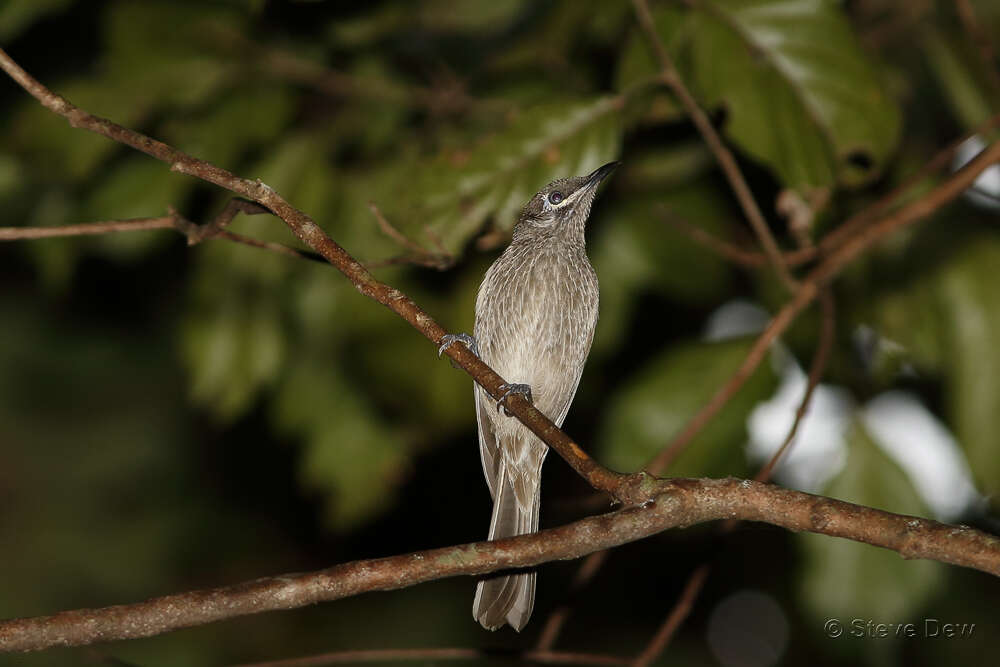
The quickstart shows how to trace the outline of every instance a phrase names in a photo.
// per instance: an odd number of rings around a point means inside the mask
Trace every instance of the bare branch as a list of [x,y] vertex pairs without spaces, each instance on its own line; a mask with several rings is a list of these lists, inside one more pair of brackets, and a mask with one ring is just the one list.
[[[369,206],[381,230],[388,236],[403,247],[409,249],[413,254],[411,255],[384,261],[382,265],[393,263],[411,263],[440,270],[444,270],[454,265],[455,258],[442,250],[439,254],[430,253],[424,248],[407,237],[388,221],[374,202],[369,202]],[[440,249],[440,242],[435,238],[434,241]],[[372,268],[373,264],[369,262],[368,267]]]
[[997,68],[998,64],[994,47],[989,32],[983,29],[976,17],[974,9],[970,0],[955,0],[956,9],[964,29],[978,48],[978,54],[989,82],[995,92],[1000,93],[1000,72]]
[[796,411],[793,423],[785,439],[769,461],[758,473],[755,477],[755,481],[764,482],[769,480],[774,469],[790,447],[794,440],[801,422],[807,413],[813,394],[821,379],[827,365],[834,340],[835,326],[835,307],[833,297],[829,289],[822,290],[819,299],[822,311],[822,317],[819,343],[810,367],[806,389],[802,399]]
[[[730,480],[657,480],[645,474],[620,475],[601,467],[535,408],[517,396],[508,403],[512,412],[596,488],[610,493],[631,507],[614,514],[591,518],[564,527],[515,538],[343,565],[316,573],[263,579],[232,587],[168,596],[138,604],[62,613],[54,616],[0,622],[0,648],[18,650],[153,635],[173,629],[271,609],[289,608],[373,590],[389,590],[447,576],[482,574],[512,567],[528,567],[559,558],[574,558],[671,528],[721,518],[762,521],[794,530],[804,530],[860,541],[898,551],[904,558],[929,558],[1000,575],[1000,540],[977,531],[889,513],[748,481]],[[48,91],[0,50],[0,66],[45,106],[68,119],[73,126],[94,131],[169,163],[172,170],[192,175],[245,196],[278,215],[297,236],[345,274],[363,294],[389,307],[438,346],[445,331],[407,296],[377,280],[309,218],[260,181],[247,180],[110,121],[93,116]],[[809,273],[755,344],[736,377],[748,378],[765,354],[769,345],[850,261],[894,231],[934,212],[969,187],[984,169],[1000,160],[1000,142],[993,144],[925,196],[864,227],[838,247]],[[452,345],[447,354],[497,399],[503,379],[461,345]],[[717,411],[722,405],[713,399],[708,407]]]
[[674,64],[656,31],[646,0],[632,0],[639,23],[653,48],[659,63],[662,82],[675,94],[718,162],[777,275],[791,291],[797,283],[790,273],[779,248],[733,155],[724,144],[705,113],[701,109],[683,82]]
[[207,240],[221,239],[294,257],[325,263],[325,259],[313,253],[299,250],[279,243],[257,240],[222,229],[240,212],[251,214],[270,212],[255,203],[233,198],[213,221],[204,225],[198,225],[171,209],[168,216],[105,221],[50,227],[10,227],[0,228],[0,241],[31,240],[105,234],[111,233],[168,229],[179,232],[186,237],[190,246]]
[[1000,125],[1000,113],[993,116],[976,129],[954,140],[935,154],[927,163],[884,196],[849,218],[843,223],[825,235],[818,243],[821,254],[829,254],[877,217],[884,214],[888,209],[917,184],[934,172],[947,166],[951,161],[959,147],[972,137],[979,136],[985,137],[989,132]]
[[770,345],[788,328],[802,310],[816,298],[820,290],[847,265],[868,249],[898,229],[925,218],[969,188],[986,168],[1000,161],[1000,142],[994,142],[945,181],[920,198],[877,220],[859,228],[854,236],[847,238],[813,269],[801,283],[793,296],[773,318],[758,338],[744,361],[734,374],[651,462],[645,469],[652,475],[662,474],[681,451],[744,384],[764,358]]
[[593,553],[586,557],[575,574],[569,590],[568,599],[558,606],[547,618],[535,647],[539,651],[551,650],[572,610],[572,602],[591,581],[606,561],[611,551],[605,550]]
[[556,560],[570,559],[638,540],[671,528],[728,518],[769,523],[794,531],[805,531],[845,538],[893,550],[908,559],[925,558],[972,568],[1000,577],[1000,538],[967,527],[946,525],[931,520],[892,513],[747,480],[678,479],[649,481],[650,499],[646,503],[559,527],[503,540],[468,544],[334,566],[317,572],[269,577],[226,587],[169,595],[134,604],[62,612],[50,616],[0,621],[0,651],[25,651],[151,636],[177,629],[273,610],[289,609],[373,591],[394,590],[433,580],[460,575],[480,575],[504,569],[529,567]]
[[676,631],[688,616],[710,573],[711,567],[707,563],[699,566],[690,576],[678,600],[655,635],[644,649],[631,664],[634,667],[646,667],[660,655],[669,643]]
[[104,221],[62,226],[46,227],[0,227],[0,241],[27,240],[103,234],[119,232],[171,229],[177,229],[176,222],[173,215],[166,216],[138,218],[123,220]]
[[[819,297],[822,310],[822,319],[819,343],[809,370],[807,387],[796,413],[793,423],[783,443],[768,462],[755,477],[755,481],[763,483],[768,481],[776,465],[790,448],[802,420],[807,412],[815,389],[818,385],[826,368],[834,340],[835,328],[835,308],[832,294],[829,288],[824,288]],[[654,637],[633,664],[639,667],[647,665],[664,651],[679,626],[687,618],[711,571],[711,565],[704,563],[690,575],[683,591]],[[728,519],[720,525],[719,534],[725,535],[733,531],[739,524],[736,519]]]
[[[264,182],[241,178],[215,165],[188,155],[168,145],[105,119],[92,115],[53,93],[23,70],[4,50],[0,49],[0,67],[47,108],[69,120],[71,126],[94,132],[141,151],[170,165],[171,170],[199,178],[250,199],[272,212],[284,221],[298,238],[321,255],[349,279],[362,294],[384,305],[404,319],[438,347],[447,332],[410,298],[398,290],[377,280],[365,267],[334,241],[306,214],[296,209]],[[642,475],[623,475],[609,470],[596,462],[546,416],[520,395],[513,395],[504,402],[509,411],[569,463],[571,467],[596,489],[606,492],[626,504],[642,503],[641,487],[646,477]],[[444,352],[497,400],[501,400],[505,380],[462,344],[448,346]]]
[[[674,212],[661,207],[663,221],[684,234],[693,241],[729,261],[749,269],[759,268],[767,264],[768,260],[766,256],[761,253],[744,249],[734,244],[721,239],[679,216]],[[806,263],[817,257],[817,252],[813,246],[801,249],[787,252],[783,254],[784,261],[790,266],[798,266]]]

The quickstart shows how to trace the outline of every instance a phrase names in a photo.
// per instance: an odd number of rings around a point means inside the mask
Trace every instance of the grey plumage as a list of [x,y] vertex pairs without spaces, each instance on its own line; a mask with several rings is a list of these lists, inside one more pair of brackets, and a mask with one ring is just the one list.
[[[618,163],[610,163],[587,176],[555,180],[535,195],[525,206],[514,230],[512,242],[486,273],[477,297],[474,335],[481,358],[509,382],[529,385],[535,406],[556,424],[561,426],[574,397],[592,341],[598,315],[598,280],[585,252],[585,227],[597,187]],[[548,447],[517,420],[501,413],[496,402],[480,387],[475,387],[475,399],[482,464],[494,504],[488,539],[493,540],[537,531],[538,524],[541,469]],[[487,629],[496,629],[507,623],[519,631],[529,619],[534,604],[535,572],[496,576],[478,583],[473,609],[474,617]]]

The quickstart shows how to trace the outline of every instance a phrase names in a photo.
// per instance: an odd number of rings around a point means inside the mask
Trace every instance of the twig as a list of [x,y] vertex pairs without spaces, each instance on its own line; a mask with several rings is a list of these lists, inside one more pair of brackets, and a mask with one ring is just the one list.
[[818,346],[810,367],[806,389],[802,399],[796,411],[792,426],[781,445],[771,458],[755,477],[755,481],[764,482],[769,480],[774,469],[790,447],[794,440],[801,423],[807,413],[813,394],[821,379],[827,365],[834,340],[835,326],[835,307],[833,297],[829,288],[825,288],[820,294],[819,301],[822,310],[820,336]]
[[[141,151],[170,165],[171,170],[198,178],[248,198],[277,215],[299,239],[321,255],[355,285],[360,293],[384,305],[404,319],[439,348],[447,332],[408,296],[375,278],[366,268],[326,234],[310,217],[292,206],[274,190],[259,180],[255,181],[239,177],[215,165],[188,155],[169,145],[82,110],[49,90],[20,67],[4,50],[0,49],[0,67],[49,110],[66,118],[73,127],[89,130]],[[625,475],[613,472],[596,462],[539,410],[519,394],[508,397],[505,403],[507,410],[559,455],[594,488],[607,493],[627,505],[643,502],[643,485],[647,477],[643,474]],[[505,380],[461,343],[446,348],[445,352],[496,400],[504,396]]]
[[[827,365],[834,340],[835,328],[835,307],[831,291],[829,287],[822,289],[819,297],[822,313],[820,336],[816,352],[811,363],[806,390],[798,407],[791,427],[782,444],[768,462],[755,477],[755,481],[763,483],[768,481],[774,468],[790,448],[802,420],[807,413],[813,394],[821,379]],[[680,624],[687,618],[711,571],[711,565],[704,563],[690,575],[683,592],[670,611],[660,629],[634,663],[634,667],[643,667],[647,665],[664,651]],[[719,532],[723,537],[733,531],[739,523],[734,519],[727,519],[720,524]]]
[[976,17],[974,8],[969,0],[955,0],[956,9],[965,30],[978,48],[978,54],[990,84],[996,93],[1000,93],[1000,71],[997,70],[998,64],[995,51],[989,33],[983,29]]
[[590,582],[603,565],[611,553],[607,550],[596,552],[587,556],[576,572],[569,590],[568,599],[558,606],[547,618],[535,647],[539,651],[551,650],[572,610],[572,602]]
[[[435,254],[429,252],[424,248],[407,237],[388,221],[374,202],[369,202],[369,208],[372,212],[381,230],[388,236],[401,246],[410,250],[414,254],[382,261],[381,265],[386,265],[392,263],[412,263],[440,270],[444,270],[454,265],[454,257],[447,253]],[[368,267],[372,268],[373,264],[369,262]]]
[[530,662],[542,664],[569,664],[599,667],[614,667],[628,665],[627,659],[605,654],[532,650],[516,653],[506,652],[492,652],[484,649],[464,648],[429,648],[427,649],[395,649],[349,650],[296,658],[242,664],[231,667],[320,667],[326,665],[392,661],[400,661],[473,660],[482,661],[498,657],[512,658],[522,662]]
[[[643,474],[628,476],[616,474],[598,465],[548,419],[518,396],[508,402],[510,411],[569,462],[594,487],[611,493],[631,507],[612,515],[588,519],[568,526],[512,539],[339,566],[320,573],[265,579],[231,588],[170,596],[135,605],[62,613],[55,616],[0,622],[0,647],[16,650],[149,635],[223,618],[337,598],[369,590],[383,590],[459,574],[482,574],[510,567],[528,567],[555,558],[573,558],[673,527],[724,517],[763,521],[784,527],[848,538],[896,550],[908,558],[924,557],[979,569],[1000,576],[1000,540],[977,531],[884,512],[748,481],[728,480],[658,480]],[[388,306],[438,346],[445,331],[404,294],[378,281],[306,216],[261,182],[244,179],[131,130],[89,114],[47,90],[0,50],[0,66],[47,108],[67,118],[73,126],[94,131],[169,163],[172,170],[192,175],[248,197],[280,216],[296,235],[344,273],[363,294]],[[1000,142],[993,144],[926,195],[864,228],[816,266],[773,320],[747,357],[759,363],[770,343],[847,263],[896,229],[929,215],[969,187],[983,170],[1000,159]],[[452,345],[447,354],[496,398],[503,380],[462,345]],[[677,513],[685,515],[674,524]]]
[[675,94],[717,160],[773,268],[783,283],[792,291],[797,283],[790,273],[778,246],[733,155],[724,144],[705,113],[701,109],[683,82],[674,64],[656,31],[646,0],[633,0],[636,15],[640,25],[652,46],[659,62],[662,82]]
[[800,284],[794,295],[774,317],[755,342],[744,361],[734,374],[650,463],[645,469],[652,475],[662,474],[676,457],[691,440],[743,385],[764,358],[771,343],[787,329],[801,311],[817,297],[821,286],[827,283],[863,252],[896,230],[928,216],[966,190],[986,168],[1000,161],[1000,142],[994,142],[973,159],[921,198],[905,205],[882,218],[859,228],[854,236],[846,239],[819,263]]
[[103,234],[117,232],[171,229],[177,230],[176,222],[173,215],[166,216],[138,218],[123,220],[104,221],[52,227],[6,227],[0,228],[0,241],[27,240]]
[[207,240],[221,239],[294,257],[315,261],[327,262],[323,258],[311,252],[303,251],[278,243],[258,240],[221,229],[231,221],[237,211],[249,212],[247,205],[258,206],[250,202],[243,202],[234,206],[232,202],[240,202],[234,198],[227,206],[210,224],[199,225],[187,219],[171,208],[170,215],[164,216],[105,221],[50,227],[10,227],[0,228],[0,241],[31,240],[105,234],[110,233],[157,230],[172,230],[180,233],[186,237],[190,246]]
[[668,644],[676,631],[688,616],[709,575],[711,567],[706,563],[699,566],[688,579],[678,600],[650,642],[631,664],[631,667],[646,667],[661,654]]
[[954,140],[935,154],[927,163],[884,196],[849,218],[843,223],[825,235],[818,244],[820,253],[829,254],[847,239],[852,237],[861,229],[868,225],[871,220],[884,213],[915,185],[933,173],[949,164],[958,148],[972,137],[979,136],[985,137],[989,132],[1000,125],[1000,113],[993,116],[974,130]]
[[169,595],[134,604],[62,612],[49,616],[0,621],[0,651],[25,651],[151,636],[173,630],[272,610],[289,609],[373,591],[394,590],[437,579],[462,575],[480,575],[510,568],[533,567],[549,561],[569,559],[632,542],[672,528],[726,518],[765,522],[794,531],[806,531],[854,540],[896,551],[905,558],[926,558],[967,567],[1000,576],[1000,538],[963,526],[952,526],[921,518],[901,515],[748,480],[674,479],[650,481],[651,498],[644,504],[551,529],[507,539],[456,546],[373,560],[355,561],[316,572],[264,578],[226,587]]
[[[744,249],[732,243],[723,240],[707,232],[700,227],[686,220],[664,207],[659,207],[663,215],[662,220],[682,233],[693,241],[724,258],[746,268],[758,268],[767,264],[768,260],[766,256],[761,253]],[[807,263],[817,256],[816,248],[810,247],[784,253],[783,258],[788,266],[797,266]]]

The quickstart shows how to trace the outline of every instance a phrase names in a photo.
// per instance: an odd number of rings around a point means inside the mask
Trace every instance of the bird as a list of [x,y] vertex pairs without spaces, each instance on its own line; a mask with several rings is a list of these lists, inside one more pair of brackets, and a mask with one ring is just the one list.
[[[443,337],[440,352],[459,339],[509,383],[501,386],[502,398],[497,402],[481,387],[475,386],[475,404],[482,466],[493,504],[488,540],[494,540],[537,532],[539,516],[541,469],[549,447],[516,419],[502,413],[507,396],[520,393],[559,427],[563,423],[575,395],[593,339],[598,317],[599,293],[597,276],[586,254],[585,229],[598,186],[620,163],[611,161],[585,176],[556,179],[541,189],[525,205],[514,228],[511,243],[487,271],[477,295],[473,336],[452,333]],[[472,614],[485,629],[495,630],[507,624],[519,631],[526,625],[534,606],[536,572],[522,572],[491,577],[478,582]]]

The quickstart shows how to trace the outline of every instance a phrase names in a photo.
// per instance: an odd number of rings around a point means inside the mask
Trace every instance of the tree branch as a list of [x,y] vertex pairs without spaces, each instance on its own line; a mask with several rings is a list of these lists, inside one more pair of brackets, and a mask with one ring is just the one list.
[[[345,275],[362,294],[384,305],[404,319],[438,347],[446,331],[408,296],[375,278],[366,268],[326,234],[309,216],[293,207],[274,190],[259,180],[241,178],[224,169],[186,154],[164,143],[82,110],[49,90],[20,67],[4,50],[0,49],[0,67],[48,109],[66,118],[73,127],[89,130],[141,151],[170,165],[171,170],[198,178],[243,196],[266,208],[284,221],[297,237]],[[520,395],[511,395],[505,402],[508,411],[569,463],[571,467],[596,489],[606,492],[625,504],[635,504],[644,501],[641,490],[645,474],[623,475],[604,468],[587,454],[546,416]],[[502,399],[505,380],[462,344],[453,344],[444,351],[497,401]]]
[[769,347],[791,324],[802,310],[816,298],[822,286],[826,285],[848,264],[856,259],[862,253],[898,229],[916,222],[930,215],[969,188],[986,168],[1000,161],[1000,140],[989,145],[948,179],[920,198],[879,219],[859,228],[854,236],[845,239],[837,246],[801,282],[793,296],[773,318],[754,344],[744,361],[734,374],[699,411],[688,422],[679,434],[647,465],[646,470],[653,475],[662,474],[693,438],[722,408],[753,373],[766,355]]
[[233,198],[213,221],[204,225],[199,225],[187,219],[172,208],[167,216],[105,221],[46,227],[0,227],[0,241],[31,240],[105,234],[111,233],[168,229],[186,236],[188,245],[195,245],[205,240],[222,239],[289,256],[325,263],[325,259],[313,253],[303,251],[278,243],[258,240],[228,231],[224,229],[239,211],[250,214],[263,212],[271,213],[248,201]]
[[[748,481],[731,480],[657,480],[646,475],[620,475],[598,465],[548,419],[519,396],[509,401],[510,411],[569,462],[572,467],[596,488],[606,491],[631,506],[615,514],[590,518],[564,527],[495,542],[473,544],[338,566],[321,572],[263,579],[235,586],[162,597],[134,605],[65,612],[48,617],[0,622],[0,649],[21,650],[154,635],[173,629],[267,610],[289,608],[373,590],[388,590],[449,576],[482,574],[513,567],[528,567],[559,558],[574,558],[671,528],[722,518],[762,521],[793,530],[804,530],[856,540],[897,551],[906,558],[927,558],[974,568],[1000,576],[1000,540],[978,531],[890,513]],[[168,145],[81,110],[47,90],[0,50],[0,66],[46,107],[68,119],[72,126],[94,131],[169,163],[174,171],[195,176],[249,198],[278,215],[296,235],[346,275],[362,294],[388,306],[438,346],[445,331],[407,296],[377,280],[309,218],[260,181],[252,181],[185,154]],[[993,144],[930,193],[867,226],[838,247],[810,272],[756,343],[739,372],[748,378],[772,342],[848,262],[895,230],[926,216],[964,191],[986,167],[1000,160],[1000,142]],[[495,398],[503,380],[462,345],[452,345],[446,352]]]
[[263,578],[231,586],[164,596],[134,604],[61,612],[51,616],[0,621],[0,651],[25,651],[151,636],[173,630],[271,610],[289,609],[373,591],[394,590],[433,580],[462,575],[481,575],[504,569],[529,567],[556,560],[570,559],[638,540],[671,528],[721,519],[735,519],[764,522],[788,529],[841,537],[893,550],[908,559],[925,558],[972,568],[1000,577],[1000,538],[966,527],[945,525],[931,520],[892,513],[770,485],[730,478],[720,480],[698,479],[656,480],[647,503],[559,527],[503,540],[474,543],[378,559],[357,561],[310,573]]
[[0,227],[0,241],[28,240],[102,234],[119,232],[171,229],[176,230],[177,224],[173,215],[139,218],[95,222],[61,226],[31,227]]
[[733,191],[777,275],[791,291],[797,283],[790,273],[780,250],[733,155],[724,144],[709,120],[683,82],[674,64],[656,31],[646,0],[633,0],[634,9],[641,27],[646,34],[659,62],[662,82],[675,94],[717,160]]
[[688,616],[706,581],[711,570],[711,566],[705,562],[697,568],[688,579],[679,598],[653,638],[631,664],[632,667],[646,667],[654,661],[663,651],[669,643],[676,631]]
[[[673,227],[695,242],[725,259],[748,269],[760,268],[768,263],[768,258],[762,253],[743,249],[732,243],[720,239],[665,208],[661,208],[664,222]],[[788,266],[798,266],[813,260],[817,255],[816,247],[808,247],[784,253],[783,258]]]

